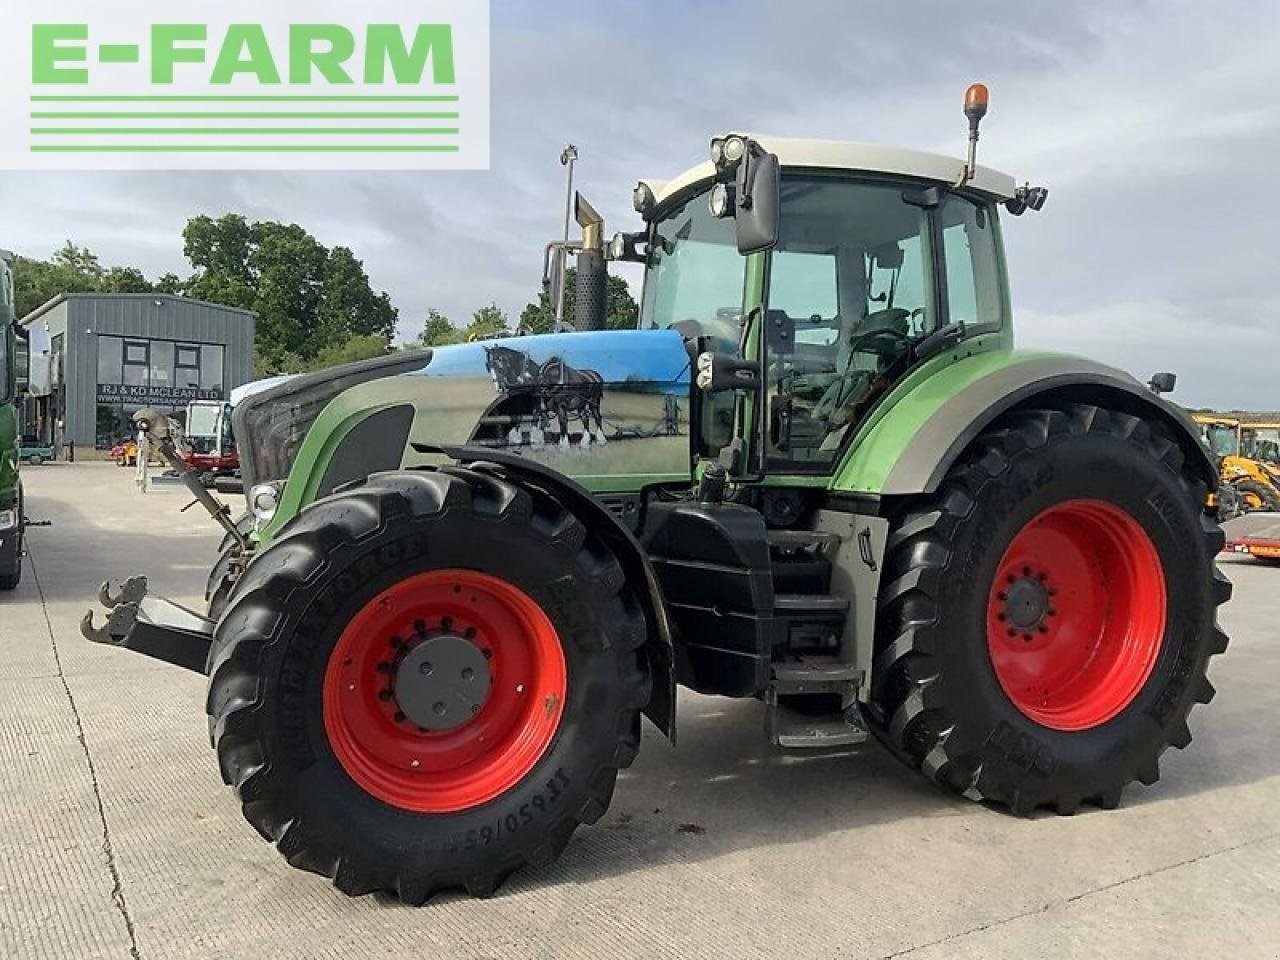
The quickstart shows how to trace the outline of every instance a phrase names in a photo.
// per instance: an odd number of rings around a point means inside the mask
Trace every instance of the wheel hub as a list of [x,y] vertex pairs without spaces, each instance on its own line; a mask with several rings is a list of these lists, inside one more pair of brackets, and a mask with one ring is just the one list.
[[1162,560],[1150,536],[1132,514],[1110,501],[1071,498],[1044,509],[1014,534],[997,565],[987,604],[987,645],[995,677],[1014,706],[1030,719],[1052,730],[1081,731],[1106,723],[1130,705],[1150,676],[1162,645],[1166,627],[1167,601]]
[[481,649],[464,637],[451,634],[442,634],[430,638],[412,648],[398,665],[393,689],[396,702],[407,718],[425,730],[434,731],[451,730],[464,724],[480,711],[487,699],[491,683],[488,661]]
[[1038,578],[1030,576],[1021,576],[1004,591],[1004,612],[1008,623],[1017,630],[1027,632],[1034,631],[1044,624],[1049,612],[1049,595],[1044,583]]

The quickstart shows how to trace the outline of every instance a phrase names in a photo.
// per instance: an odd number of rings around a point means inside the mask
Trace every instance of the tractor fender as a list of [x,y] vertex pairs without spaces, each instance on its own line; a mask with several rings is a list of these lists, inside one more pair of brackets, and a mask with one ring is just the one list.
[[509,479],[518,479],[540,487],[557,499],[593,532],[608,544],[619,561],[644,611],[648,632],[645,648],[652,674],[652,690],[643,713],[674,743],[676,730],[675,715],[676,705],[673,639],[664,598],[649,558],[634,534],[606,507],[579,483],[551,468],[518,455],[488,448],[412,443],[413,449],[423,454],[440,454],[479,470],[490,470]]
[[[1083,402],[1161,423],[1184,451],[1188,464],[1212,492],[1219,485],[1216,465],[1189,416],[1123,371],[1083,358],[1062,354],[999,350],[967,357],[916,386],[889,409],[868,432],[867,441],[878,435],[879,443],[859,443],[838,473],[834,485],[838,489],[890,496],[933,493],[964,450],[997,418],[1015,408]],[[875,449],[880,461],[873,470],[858,454]],[[949,378],[950,388],[931,380]]]

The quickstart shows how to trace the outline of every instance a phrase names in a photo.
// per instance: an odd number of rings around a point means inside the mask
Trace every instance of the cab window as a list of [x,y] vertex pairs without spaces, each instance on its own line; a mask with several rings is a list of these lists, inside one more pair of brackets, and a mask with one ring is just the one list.
[[910,362],[911,346],[935,328],[929,248],[929,214],[924,208],[905,202],[901,185],[803,177],[783,179],[779,243],[770,258],[766,328],[771,331],[766,374],[770,419],[768,456],[773,465],[825,470],[834,460],[851,427]]

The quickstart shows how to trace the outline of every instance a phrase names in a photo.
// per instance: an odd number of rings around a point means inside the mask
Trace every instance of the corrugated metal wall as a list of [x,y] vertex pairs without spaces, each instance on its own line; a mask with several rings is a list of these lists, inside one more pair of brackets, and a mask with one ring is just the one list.
[[64,374],[66,389],[66,439],[81,447],[92,448],[95,440],[97,377],[97,336],[108,335],[193,342],[224,345],[226,386],[227,391],[252,379],[252,361],[256,316],[244,312],[171,295],[72,295],[35,321],[35,325],[48,322],[50,336],[66,331],[66,358]]

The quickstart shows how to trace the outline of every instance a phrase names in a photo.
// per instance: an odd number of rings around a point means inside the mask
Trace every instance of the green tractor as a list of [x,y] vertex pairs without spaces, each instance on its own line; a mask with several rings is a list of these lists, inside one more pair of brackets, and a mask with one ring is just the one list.
[[[597,822],[609,806],[617,774],[637,757],[642,714],[674,741],[677,688],[760,701],[766,735],[781,748],[842,747],[873,737],[944,790],[1027,815],[1042,807],[1067,815],[1086,803],[1112,808],[1129,782],[1155,783],[1164,750],[1189,744],[1188,711],[1214,694],[1205,668],[1228,643],[1214,617],[1231,590],[1213,563],[1224,540],[1207,503],[1218,475],[1188,418],[1128,374],[1075,356],[1015,350],[999,214],[1039,209],[1046,194],[973,162],[985,88],[968,94],[968,161],[892,148],[728,134],[711,141],[711,160],[667,182],[642,181],[634,193],[643,228],[604,241],[599,217],[581,201],[582,240],[552,247],[577,253],[576,330],[404,353],[297,378],[242,402],[234,414],[249,512],[240,520],[193,480],[190,485],[227,531],[204,614],[149,595],[142,577],[102,591],[108,622],[83,621],[85,635],[207,673],[209,728],[221,770],[251,824],[295,866],[327,876],[350,895],[386,890],[415,905],[446,887],[487,895],[515,868],[554,861],[578,825]],[[641,329],[604,330],[604,272],[610,259],[644,263]],[[163,418],[139,415],[163,453],[173,453]]]
[[19,399],[20,380],[25,374],[25,364],[20,364],[21,341],[15,315],[13,264],[16,257],[8,251],[0,249],[0,591],[14,590],[21,580],[25,530],[24,502],[19,470],[22,456]]

